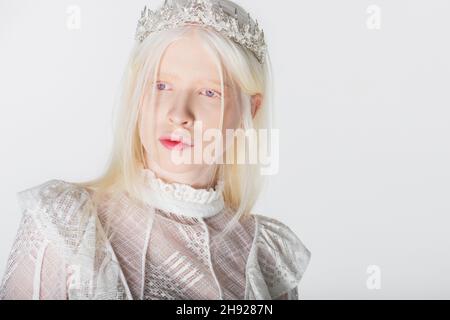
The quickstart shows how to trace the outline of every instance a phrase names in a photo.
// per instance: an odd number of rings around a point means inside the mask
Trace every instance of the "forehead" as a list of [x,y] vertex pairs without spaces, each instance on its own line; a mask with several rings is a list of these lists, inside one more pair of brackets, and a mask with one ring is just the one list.
[[[172,80],[199,81],[205,81],[214,82],[220,84],[220,76],[219,71],[220,63],[206,46],[204,42],[199,36],[194,33],[189,33],[183,37],[172,42],[166,49],[162,56],[158,73],[159,77],[168,78]],[[228,84],[227,78],[225,70],[222,70],[224,78],[225,84]]]

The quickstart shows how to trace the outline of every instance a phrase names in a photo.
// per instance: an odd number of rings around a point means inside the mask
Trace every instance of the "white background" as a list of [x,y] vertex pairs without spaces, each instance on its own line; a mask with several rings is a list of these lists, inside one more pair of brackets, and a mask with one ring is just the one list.
[[[300,292],[303,299],[413,299],[450,298],[450,238],[449,234],[450,152],[450,0],[334,1],[330,0],[300,1],[237,0],[258,19],[265,32],[275,71],[275,110],[281,137],[279,174],[271,177],[269,186],[254,212],[275,217],[289,225],[299,236],[312,253],[311,262],[302,280]],[[112,107],[124,67],[132,45],[137,19],[145,3],[154,8],[160,1],[126,1],[0,0],[0,198],[0,273],[3,273],[20,217],[15,193],[52,178],[75,181],[96,177],[105,164],[111,142]],[[81,30],[71,30],[66,27],[69,5],[77,5],[81,10]],[[377,265],[381,272],[381,288],[372,290],[367,285],[367,267]],[[366,10],[372,4],[381,9],[381,29],[369,29],[366,23],[371,15]]]

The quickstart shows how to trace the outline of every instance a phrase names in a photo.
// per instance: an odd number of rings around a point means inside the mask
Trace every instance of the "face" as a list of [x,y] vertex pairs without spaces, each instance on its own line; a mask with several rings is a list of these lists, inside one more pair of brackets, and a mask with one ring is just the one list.
[[[241,119],[241,112],[239,106],[235,101],[237,93],[227,78],[224,79],[224,90],[222,90],[219,71],[211,53],[204,46],[203,41],[196,33],[194,28],[187,36],[171,44],[164,52],[155,83],[152,76],[148,82],[152,83],[146,93],[141,111],[139,131],[142,143],[145,151],[146,165],[151,169],[161,178],[169,182],[176,182],[189,184],[195,187],[203,187],[211,183],[211,164],[202,162],[194,162],[194,153],[200,151],[202,156],[206,148],[211,148],[212,141],[203,141],[205,130],[220,130],[222,122],[222,134],[227,129],[234,129],[240,127]],[[174,159],[183,157],[190,159],[189,163],[177,163]],[[223,123],[221,119],[222,111],[220,101],[224,97],[224,106]],[[155,89],[154,104],[150,104],[151,100],[152,85]],[[171,142],[169,139],[179,140],[183,143]]]

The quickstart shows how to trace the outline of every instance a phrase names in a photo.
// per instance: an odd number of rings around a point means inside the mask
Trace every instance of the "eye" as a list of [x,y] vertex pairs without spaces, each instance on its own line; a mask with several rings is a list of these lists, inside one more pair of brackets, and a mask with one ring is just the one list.
[[221,97],[221,93],[217,91],[210,89],[206,89],[202,91],[202,94],[206,96],[206,97],[213,98],[217,98],[215,97],[219,98]]
[[158,81],[156,84],[157,89],[161,91],[168,90],[168,89],[170,86],[166,83]]

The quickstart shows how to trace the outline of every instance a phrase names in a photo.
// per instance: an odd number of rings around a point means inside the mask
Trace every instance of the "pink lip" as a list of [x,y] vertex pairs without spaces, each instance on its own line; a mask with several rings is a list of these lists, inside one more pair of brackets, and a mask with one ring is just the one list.
[[192,145],[190,144],[185,143],[178,139],[173,140],[169,137],[161,137],[159,140],[163,146],[170,150],[182,150],[186,148],[192,147]]

